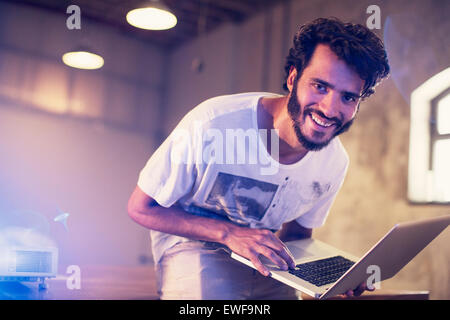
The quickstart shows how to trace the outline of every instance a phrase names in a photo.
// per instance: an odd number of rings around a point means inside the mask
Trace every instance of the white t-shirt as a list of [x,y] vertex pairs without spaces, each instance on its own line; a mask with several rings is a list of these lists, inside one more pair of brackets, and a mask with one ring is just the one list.
[[[294,220],[306,228],[316,228],[323,225],[336,195],[344,180],[349,163],[348,156],[339,139],[335,137],[328,146],[317,152],[309,152],[298,162],[288,165],[280,164],[271,157],[262,141],[266,136],[264,130],[258,130],[257,121],[257,107],[259,99],[263,96],[277,96],[273,94],[260,92],[221,96],[207,100],[190,111],[155,152],[140,173],[138,183],[139,188],[163,207],[178,206],[193,214],[226,219],[253,228],[280,229],[283,223]],[[166,250],[179,242],[189,239],[152,230],[151,235],[154,259],[157,263]]]

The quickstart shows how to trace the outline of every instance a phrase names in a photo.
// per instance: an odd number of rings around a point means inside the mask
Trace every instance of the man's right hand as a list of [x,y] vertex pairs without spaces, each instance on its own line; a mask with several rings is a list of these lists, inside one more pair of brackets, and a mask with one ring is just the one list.
[[268,276],[270,273],[269,271],[260,260],[259,255],[265,256],[283,270],[294,269],[295,267],[295,263],[292,255],[284,243],[272,232],[266,229],[254,229],[236,226],[232,226],[226,235],[223,242],[230,250],[250,260],[258,271],[264,276]]
[[215,242],[219,242],[225,245],[234,252],[250,260],[261,274],[268,276],[270,271],[262,264],[259,258],[259,254],[266,257],[282,269],[295,268],[295,264],[291,254],[283,242],[273,233],[269,230],[265,229],[254,229],[238,226],[231,223],[209,218],[192,215],[179,208],[173,207],[168,208],[159,206],[156,201],[146,194],[137,186],[130,197],[128,204],[128,212],[131,218],[139,224],[147,228],[192,239]]

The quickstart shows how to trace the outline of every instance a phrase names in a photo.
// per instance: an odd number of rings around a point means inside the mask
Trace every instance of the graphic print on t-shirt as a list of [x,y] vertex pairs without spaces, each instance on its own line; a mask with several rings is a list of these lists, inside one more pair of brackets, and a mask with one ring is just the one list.
[[248,217],[260,221],[263,217],[271,202],[277,190],[278,185],[246,177],[219,172],[206,201],[207,204],[214,206],[217,211],[221,211],[232,216]]

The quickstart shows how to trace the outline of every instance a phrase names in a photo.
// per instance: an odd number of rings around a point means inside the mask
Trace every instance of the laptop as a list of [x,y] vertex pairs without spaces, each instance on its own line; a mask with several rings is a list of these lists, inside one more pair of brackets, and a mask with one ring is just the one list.
[[[282,270],[267,258],[261,256],[261,261],[268,267],[271,277],[307,294],[318,299],[326,299],[354,289],[360,284],[367,281],[368,285],[373,285],[377,282],[391,278],[395,275],[450,224],[450,215],[415,221],[397,224],[372,247],[361,259],[316,239],[311,238],[287,242],[285,243],[294,257],[297,269],[286,271]],[[251,267],[255,268],[251,261],[232,252],[231,257]]]

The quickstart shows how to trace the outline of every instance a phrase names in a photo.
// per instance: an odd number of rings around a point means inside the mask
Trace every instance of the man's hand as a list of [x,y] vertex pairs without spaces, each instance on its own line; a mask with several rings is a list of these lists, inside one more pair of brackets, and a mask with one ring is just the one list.
[[254,229],[243,227],[233,226],[229,231],[223,242],[230,249],[234,252],[250,260],[259,272],[264,276],[268,276],[270,272],[259,259],[259,255],[263,255],[283,270],[288,270],[288,268],[295,269],[295,263],[292,255],[284,244],[274,233],[269,230],[263,229]]
[[192,215],[179,208],[175,207],[166,208],[158,205],[156,201],[143,192],[139,187],[136,187],[128,203],[128,211],[131,218],[141,225],[147,228],[192,239],[221,243],[227,246],[234,252],[242,256],[251,260],[260,273],[267,276],[269,272],[259,259],[259,255],[263,255],[272,261],[282,269],[295,268],[295,266],[292,255],[282,241],[273,233],[269,230],[261,229],[252,229],[238,226],[232,223],[209,218]]
[[347,293],[341,295],[342,298],[353,297],[357,297],[361,295],[364,291],[373,291],[376,289],[372,286],[373,287],[368,287],[365,281],[358,286],[358,287],[353,290],[350,290],[346,292]]

